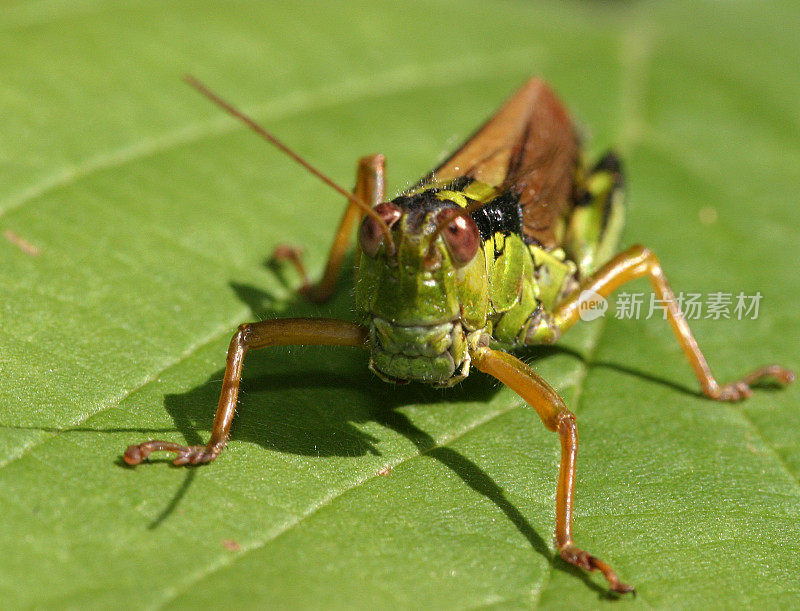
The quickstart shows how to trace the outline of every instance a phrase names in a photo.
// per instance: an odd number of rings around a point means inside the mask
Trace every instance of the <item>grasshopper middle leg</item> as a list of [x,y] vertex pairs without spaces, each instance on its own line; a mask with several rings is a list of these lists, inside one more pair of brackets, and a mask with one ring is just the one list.
[[[343,260],[352,239],[354,225],[362,219],[363,211],[351,201],[343,215],[331,246],[325,270],[320,280],[315,283],[311,281],[303,264],[300,248],[288,245],[279,245],[272,254],[275,261],[287,261],[297,269],[302,279],[300,292],[313,302],[318,303],[325,302],[332,296]],[[383,201],[385,186],[385,159],[383,155],[378,154],[364,157],[359,160],[354,194],[371,207]]]
[[643,246],[637,245],[619,254],[583,282],[578,290],[569,298],[558,305],[553,314],[553,323],[559,336],[579,320],[581,300],[580,295],[585,291],[591,291],[603,297],[607,297],[625,283],[644,276],[648,277],[658,298],[666,304],[669,323],[700,384],[703,394],[712,399],[723,401],[737,401],[748,397],[752,394],[751,385],[760,380],[770,378],[783,385],[793,382],[796,376],[791,370],[775,365],[761,367],[738,380],[727,384],[719,384],[713,375],[682,313],[655,254]]
[[572,536],[573,503],[576,461],[578,445],[576,418],[566,407],[562,399],[551,386],[520,360],[505,352],[480,347],[472,353],[472,361],[479,370],[491,375],[515,391],[532,407],[536,410],[545,426],[550,430],[558,433],[561,441],[561,456],[556,497],[556,546],[561,557],[564,561],[589,571],[601,571],[613,592],[623,593],[634,591],[632,586],[622,583],[608,564],[576,546]]

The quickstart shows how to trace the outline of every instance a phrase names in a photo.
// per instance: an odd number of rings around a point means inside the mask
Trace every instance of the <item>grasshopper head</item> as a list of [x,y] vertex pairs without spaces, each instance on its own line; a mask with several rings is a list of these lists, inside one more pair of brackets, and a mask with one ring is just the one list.
[[419,381],[445,386],[455,383],[467,375],[469,362],[466,334],[485,325],[487,296],[486,264],[477,227],[471,218],[458,215],[452,203],[439,201],[427,191],[380,204],[375,209],[391,229],[396,252],[388,252],[377,222],[366,216],[359,231],[360,258],[356,286],[356,301],[360,317],[370,327],[371,369],[384,380],[395,382]]

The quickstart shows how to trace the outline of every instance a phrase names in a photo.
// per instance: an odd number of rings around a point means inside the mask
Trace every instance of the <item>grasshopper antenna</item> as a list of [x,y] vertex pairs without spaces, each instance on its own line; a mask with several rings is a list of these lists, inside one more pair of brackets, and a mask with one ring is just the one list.
[[331,187],[361,209],[366,214],[372,217],[378,224],[382,231],[388,253],[395,253],[395,248],[390,229],[380,216],[370,206],[317,169],[254,120],[210,90],[206,85],[191,75],[184,75],[183,80],[207,98],[227,112],[244,123],[250,128],[326,184]]

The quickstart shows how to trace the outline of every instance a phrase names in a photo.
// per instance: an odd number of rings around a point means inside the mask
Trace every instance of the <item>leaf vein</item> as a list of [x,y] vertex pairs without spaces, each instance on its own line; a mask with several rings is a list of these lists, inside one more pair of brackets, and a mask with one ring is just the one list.
[[20,446],[17,454],[9,456],[0,462],[0,470],[24,457],[32,451],[68,431],[83,424],[100,413],[117,406],[127,398],[156,380],[167,371],[183,362],[206,346],[220,339],[232,330],[239,321],[243,320],[249,309],[237,315],[230,323],[226,323],[208,336],[184,350],[179,356],[157,371],[149,375],[141,382],[90,413],[82,415],[76,420],[68,424],[61,430],[43,433],[44,437],[25,445]]

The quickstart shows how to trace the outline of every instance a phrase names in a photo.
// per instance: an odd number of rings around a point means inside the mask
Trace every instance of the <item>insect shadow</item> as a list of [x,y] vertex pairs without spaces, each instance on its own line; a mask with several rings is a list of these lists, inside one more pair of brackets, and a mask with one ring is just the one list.
[[[373,421],[407,438],[421,454],[445,465],[471,488],[491,501],[528,541],[534,551],[546,558],[553,567],[579,578],[602,597],[609,597],[607,590],[595,584],[587,574],[555,557],[544,539],[506,496],[503,490],[477,463],[450,447],[438,445],[432,436],[417,426],[397,408],[421,402],[438,403],[444,396],[453,401],[489,400],[500,387],[477,373],[454,388],[444,391],[420,385],[390,387],[366,372],[366,354],[352,349],[340,349],[350,357],[337,357],[336,363],[345,365],[344,372],[314,365],[316,353],[322,355],[332,348],[303,348],[302,367],[286,362],[287,347],[248,353],[242,384],[244,400],[238,409],[231,439],[253,443],[272,451],[311,456],[361,456],[368,453],[380,456],[379,440],[361,430],[357,425]],[[225,369],[220,369],[200,385],[184,393],[166,395],[165,407],[188,444],[204,444],[211,427]],[[299,298],[279,316],[327,316],[347,319],[352,317],[348,285],[352,289],[352,274],[345,274],[336,298],[324,306],[313,306]],[[276,316],[271,295],[253,286],[231,282],[232,289],[250,309],[254,320]],[[198,473],[196,468],[185,470],[184,480],[167,505],[149,527],[157,528],[179,505]],[[305,401],[270,402],[266,410],[257,397],[281,395],[305,397]],[[352,401],[341,398],[348,394],[360,399]]]

